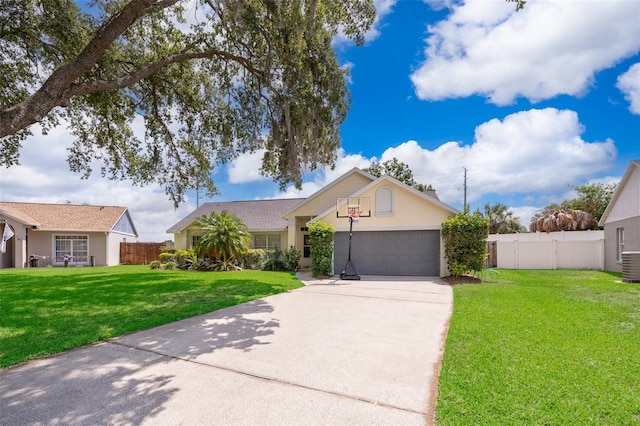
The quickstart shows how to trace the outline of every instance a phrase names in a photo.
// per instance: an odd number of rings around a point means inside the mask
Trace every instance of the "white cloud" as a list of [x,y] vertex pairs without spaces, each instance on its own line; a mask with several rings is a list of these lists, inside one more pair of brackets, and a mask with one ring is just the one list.
[[387,149],[382,155],[382,162],[395,157],[411,166],[416,181],[434,186],[440,198],[447,203],[461,202],[463,198],[463,167],[467,167],[467,198],[469,203],[491,193],[508,194],[556,193],[564,191],[568,186],[581,183],[584,178],[609,169],[616,155],[616,149],[613,141],[587,142],[580,137],[584,130],[575,111],[548,108],[540,110],[534,109],[509,115],[502,120],[493,119],[476,127],[474,143],[470,145],[463,145],[458,142],[448,142],[433,150],[424,149],[414,141],[408,141],[396,147]]
[[80,174],[71,172],[66,161],[68,153],[66,148],[70,146],[74,138],[63,125],[51,130],[47,136],[42,136],[37,125],[33,129],[33,135],[24,142],[21,152],[20,165],[7,168],[0,168],[0,200],[5,201],[51,203],[67,201],[77,204],[114,205],[128,207],[141,241],[161,241],[172,239],[172,235],[166,234],[166,230],[196,207],[187,201],[176,210],[163,189],[156,185],[135,186],[129,181],[112,181],[101,177],[99,173],[94,173],[89,179],[83,180]]
[[520,206],[518,207],[510,207],[509,209],[513,212],[513,216],[519,219],[520,224],[528,229],[530,223],[533,216],[540,211],[540,207],[528,206]]
[[447,19],[429,27],[430,36],[426,40],[426,60],[411,76],[418,97],[427,100],[438,100],[476,95],[486,96],[492,103],[500,105],[512,103],[516,97],[523,96],[534,102],[565,94],[577,96],[584,94],[592,83],[596,72],[613,66],[621,59],[637,53],[640,48],[640,26],[637,21],[640,14],[640,2],[623,0],[584,2],[560,0],[544,0],[528,2],[523,10],[515,12],[514,4],[499,0],[489,2],[472,0],[453,8]]
[[626,72],[618,77],[616,86],[620,91],[624,93],[625,97],[630,103],[629,109],[633,114],[640,115],[640,63],[636,63],[629,68]]
[[235,184],[267,180],[267,178],[259,173],[262,166],[262,159],[266,150],[262,149],[252,153],[245,153],[240,155],[229,164],[227,168],[229,182]]

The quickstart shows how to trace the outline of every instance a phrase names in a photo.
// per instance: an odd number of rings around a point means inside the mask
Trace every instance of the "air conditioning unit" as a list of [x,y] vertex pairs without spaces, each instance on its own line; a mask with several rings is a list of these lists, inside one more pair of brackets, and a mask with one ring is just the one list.
[[630,283],[640,283],[640,251],[631,251],[627,252],[622,252],[622,281]]

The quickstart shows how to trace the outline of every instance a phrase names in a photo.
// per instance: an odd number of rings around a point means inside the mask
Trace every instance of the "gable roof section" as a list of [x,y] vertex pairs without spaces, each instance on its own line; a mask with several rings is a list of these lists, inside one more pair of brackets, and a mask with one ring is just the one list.
[[61,204],[22,203],[16,202],[0,202],[0,213],[5,214],[12,217],[28,226],[34,226],[37,230],[56,231],[110,232],[124,214],[128,214],[127,207]]
[[[345,181],[355,174],[357,174],[373,182],[377,179],[375,177],[363,171],[356,167],[355,167],[350,170],[335,180],[321,188],[321,189],[317,191],[298,205],[286,212],[285,212],[284,216],[287,217],[291,215],[295,210],[297,210],[306,204],[312,202],[317,199],[321,197],[333,188]],[[343,194],[344,197],[349,196],[349,194]],[[336,200],[334,198],[333,204],[335,205]]]
[[283,230],[287,228],[288,222],[284,217],[285,213],[293,208],[305,200],[304,198],[297,198],[293,199],[278,199],[220,202],[209,202],[204,204],[167,230],[166,233],[177,233],[187,228],[203,215],[208,215],[214,212],[218,213],[225,211],[232,213],[239,217],[245,224],[248,230]]
[[598,225],[603,227],[609,217],[609,216],[613,210],[620,196],[625,189],[627,183],[631,178],[635,170],[640,171],[640,159],[638,160],[633,160],[627,169],[616,189],[613,196],[599,221]]
[[[349,196],[350,197],[357,197],[382,182],[390,183],[400,187],[407,191],[411,192],[426,200],[431,203],[436,205],[454,214],[460,213],[459,211],[453,207],[440,201],[438,197],[431,194],[422,192],[394,178],[387,175],[383,175]],[[312,219],[310,222],[314,222],[326,216],[335,212],[335,206],[333,206]]]

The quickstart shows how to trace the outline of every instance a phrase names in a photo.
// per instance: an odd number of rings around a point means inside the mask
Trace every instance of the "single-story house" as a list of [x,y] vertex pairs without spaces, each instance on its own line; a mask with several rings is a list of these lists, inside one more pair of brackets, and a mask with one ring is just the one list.
[[346,199],[361,200],[361,217],[353,226],[351,258],[360,274],[368,275],[447,276],[441,232],[441,223],[459,211],[440,201],[434,193],[424,193],[389,176],[375,177],[355,167],[308,198],[206,203],[166,231],[174,235],[175,247],[185,249],[196,244],[201,231],[195,222],[198,217],[225,210],[235,214],[244,221],[252,237],[251,248],[277,248],[284,249],[293,246],[303,254],[301,262],[303,268],[311,266],[308,233],[308,225],[314,222],[322,221],[333,225],[336,231],[334,239],[334,273],[339,274],[347,263],[350,219],[345,217],[346,207],[339,211],[338,200]]
[[633,160],[623,176],[599,222],[599,226],[604,227],[605,250],[605,270],[622,272],[622,253],[630,251],[640,251],[640,160]]
[[[37,262],[39,266],[63,266],[66,260],[70,266],[86,265],[105,266],[120,264],[120,242],[137,242],[138,235],[131,217],[126,207],[89,205],[0,202],[0,223],[4,235],[12,235],[5,243],[4,252],[0,251],[1,267],[24,267]],[[6,234],[4,227],[9,227]]]

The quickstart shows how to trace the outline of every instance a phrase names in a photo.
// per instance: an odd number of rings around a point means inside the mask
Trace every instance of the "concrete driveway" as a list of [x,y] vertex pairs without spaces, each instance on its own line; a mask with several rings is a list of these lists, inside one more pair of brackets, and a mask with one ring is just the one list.
[[361,281],[315,281],[301,275],[306,285],[302,288],[86,347],[0,371],[0,424],[13,425],[40,424],[195,425],[310,425],[314,424],[347,425],[368,424],[409,425],[432,424],[438,372],[452,307],[452,289],[439,279],[363,277]]

